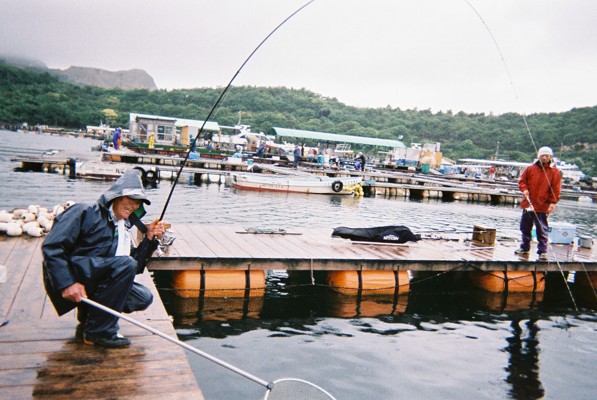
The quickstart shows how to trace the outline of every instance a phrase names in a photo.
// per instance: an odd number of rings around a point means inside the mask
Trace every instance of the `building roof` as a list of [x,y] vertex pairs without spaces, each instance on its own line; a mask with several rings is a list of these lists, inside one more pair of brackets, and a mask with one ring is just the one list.
[[319,132],[273,127],[269,133],[281,137],[291,137],[316,140],[321,141],[328,141],[359,144],[384,147],[399,148],[404,148],[406,147],[403,142],[397,140],[385,139],[339,134]]
[[[196,120],[188,119],[167,117],[155,115],[144,114],[130,113],[130,121],[135,121],[138,117],[147,119],[151,119],[167,121],[172,122],[178,127],[189,126],[200,128],[203,126],[204,121],[200,120]],[[218,122],[207,121],[205,124],[204,129],[206,131],[221,131]]]
[[205,125],[203,128],[204,131],[220,131],[220,127],[218,123],[211,121],[207,121],[207,122],[201,120],[183,119],[177,119],[175,124],[177,127],[190,126],[194,127],[201,128],[205,122]]
[[139,118],[150,119],[167,121],[171,122],[175,122],[176,118],[167,117],[155,115],[144,114],[130,113],[129,120],[130,121],[136,121],[138,117]]

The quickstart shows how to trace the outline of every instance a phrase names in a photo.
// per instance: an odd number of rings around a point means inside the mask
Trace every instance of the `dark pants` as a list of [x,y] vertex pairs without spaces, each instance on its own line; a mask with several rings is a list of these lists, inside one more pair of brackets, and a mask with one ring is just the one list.
[[[104,273],[93,292],[87,294],[91,299],[116,311],[129,313],[146,309],[153,302],[153,296],[149,289],[138,283],[134,282],[137,268],[137,263],[132,257],[116,257],[106,258],[101,268]],[[96,337],[111,337],[119,331],[118,318],[85,303],[78,303],[77,314],[78,321],[84,325],[84,331],[85,335]]]
[[548,233],[548,217],[546,213],[539,213],[524,211],[523,211],[520,223],[520,228],[522,235],[521,249],[529,251],[532,237],[532,232],[533,224],[536,228],[536,233],[538,242],[537,253],[547,253]]

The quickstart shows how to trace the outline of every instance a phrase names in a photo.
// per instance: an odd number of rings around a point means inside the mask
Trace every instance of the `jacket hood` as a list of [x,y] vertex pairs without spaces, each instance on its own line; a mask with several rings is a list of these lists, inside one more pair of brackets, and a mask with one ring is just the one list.
[[141,218],[145,213],[143,205],[144,203],[150,206],[151,202],[147,197],[144,190],[141,178],[137,169],[129,169],[112,185],[112,187],[102,194],[97,202],[103,207],[108,208],[114,199],[125,196],[133,199],[142,200],[140,208],[134,213]]

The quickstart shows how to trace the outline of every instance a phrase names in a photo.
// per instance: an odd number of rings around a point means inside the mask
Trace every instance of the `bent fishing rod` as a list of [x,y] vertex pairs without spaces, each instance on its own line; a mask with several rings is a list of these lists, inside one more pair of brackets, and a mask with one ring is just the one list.
[[227,85],[223,90],[212,107],[191,144],[180,167],[160,215],[159,220],[162,221],[180,176],[189,158],[191,151],[194,147],[200,135],[204,130],[205,126],[234,81],[252,57],[273,34],[297,14],[316,0],[310,0],[291,14],[273,29],[255,48],[244,61],[236,72],[232,77]]
[[[295,378],[283,378],[272,381],[267,381],[222,360],[199,349],[189,345],[175,338],[130,317],[85,297],[80,300],[87,304],[148,331],[181,347],[191,352],[217,364],[262,386],[266,389],[265,399],[278,399],[295,400],[307,398],[315,400],[335,400],[335,397],[325,390],[311,382]],[[301,397],[306,394],[310,397]]]

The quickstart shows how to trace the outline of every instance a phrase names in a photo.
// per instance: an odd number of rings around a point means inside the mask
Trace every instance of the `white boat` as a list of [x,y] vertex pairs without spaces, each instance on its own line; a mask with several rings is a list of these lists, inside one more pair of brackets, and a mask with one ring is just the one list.
[[154,169],[149,169],[148,166],[142,166],[125,163],[118,163],[97,161],[89,160],[89,161],[76,162],[76,177],[90,179],[115,180],[124,174],[128,169],[137,169],[140,171],[142,180],[146,184],[155,184],[157,177],[157,171]]
[[233,174],[231,182],[233,187],[245,190],[264,191],[296,193],[319,194],[328,194],[349,195],[354,193],[356,186],[361,183],[361,177],[335,177],[313,176],[276,175],[270,174]]

